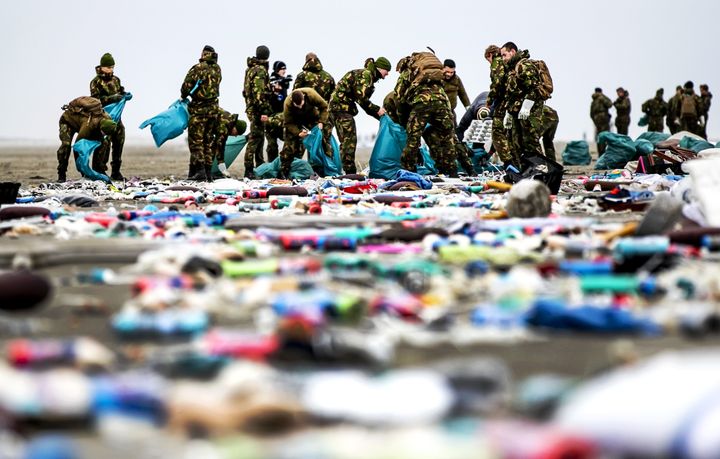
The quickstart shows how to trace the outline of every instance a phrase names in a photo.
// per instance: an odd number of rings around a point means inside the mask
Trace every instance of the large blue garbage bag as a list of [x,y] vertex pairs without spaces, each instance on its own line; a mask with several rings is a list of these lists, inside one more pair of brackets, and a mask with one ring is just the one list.
[[421,145],[420,150],[421,156],[423,160],[423,164],[417,167],[417,173],[423,175],[433,175],[437,174],[437,171],[434,160],[431,158],[428,147],[425,145]]
[[640,136],[638,136],[637,140],[645,140],[650,141],[654,146],[661,142],[667,140],[670,136],[670,134],[659,132],[651,131],[642,133]]
[[109,177],[94,170],[90,167],[90,157],[101,144],[101,141],[82,139],[76,142],[73,146],[73,150],[78,154],[75,162],[77,170],[86,178],[92,180],[101,180],[110,183],[111,181]]
[[[224,164],[229,168],[239,155],[240,153],[247,143],[247,135],[241,135],[239,136],[229,136],[224,149]],[[214,174],[220,173],[217,167],[217,159],[213,159],[212,170],[210,171]]]
[[624,168],[627,163],[635,159],[637,155],[636,147],[634,141],[628,136],[607,131],[599,133],[598,140],[598,144],[607,144],[604,154],[596,161],[595,169],[613,169]]
[[679,143],[679,147],[688,149],[693,151],[697,153],[705,149],[714,148],[714,145],[706,141],[701,139],[697,139],[687,136],[686,136],[681,139]]
[[141,129],[151,125],[151,130],[156,146],[159,147],[168,140],[178,137],[184,132],[188,125],[189,116],[188,107],[188,100],[184,99],[178,99],[165,111],[143,122],[139,127]]
[[639,138],[634,142],[637,154],[640,155],[648,155],[653,153],[655,147],[651,141]]
[[[295,158],[291,164],[290,179],[299,180],[306,180],[311,177],[314,173],[313,169],[307,161]],[[280,172],[280,158],[278,157],[271,162],[264,163],[253,170],[257,178],[264,179],[277,178]]]
[[318,175],[325,176],[337,176],[342,175],[342,164],[339,146],[337,139],[331,135],[331,146],[333,151],[332,158],[326,155],[323,149],[322,138],[322,131],[316,126],[311,130],[310,134],[303,139],[303,143],[308,152],[308,161],[314,170],[318,172]]
[[562,154],[563,164],[566,165],[589,165],[591,162],[591,157],[587,141],[581,140],[579,141],[571,141],[567,143],[565,149]]
[[132,98],[132,93],[125,93],[125,97],[116,103],[110,104],[104,107],[104,109],[115,123],[119,123],[121,119],[122,114],[125,107],[126,102]]
[[[387,180],[392,179],[400,168],[400,158],[407,141],[407,134],[404,128],[391,120],[389,116],[385,115],[380,119],[379,130],[370,160],[370,171],[369,176],[372,178],[382,178]],[[425,162],[424,167],[418,168],[418,172],[427,175],[436,174],[435,166],[431,159],[426,146],[424,150],[421,148],[420,152]]]

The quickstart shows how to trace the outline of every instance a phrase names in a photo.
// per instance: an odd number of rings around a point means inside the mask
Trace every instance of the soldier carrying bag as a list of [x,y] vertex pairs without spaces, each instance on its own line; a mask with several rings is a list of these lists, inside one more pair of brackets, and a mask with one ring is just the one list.
[[72,100],[71,102],[61,107],[64,110],[68,110],[72,113],[93,116],[97,116],[104,113],[103,107],[99,99],[87,96],[82,96]]

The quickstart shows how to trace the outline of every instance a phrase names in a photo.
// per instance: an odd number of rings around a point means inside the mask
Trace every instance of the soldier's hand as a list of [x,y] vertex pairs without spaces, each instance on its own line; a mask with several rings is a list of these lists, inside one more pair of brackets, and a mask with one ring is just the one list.
[[531,100],[527,99],[525,99],[522,104],[521,108],[518,115],[518,119],[525,120],[529,118],[530,112],[535,102]]
[[319,123],[317,124],[318,130],[322,130],[324,126],[323,123]]
[[266,115],[261,115],[260,117],[260,121],[263,123],[267,122],[268,120],[268,116]]
[[386,114],[386,109],[385,111],[384,107],[381,107],[379,111],[378,112],[378,116],[381,117]]
[[309,131],[305,130],[301,130],[299,134],[299,137],[303,139],[309,135]]
[[506,129],[511,129],[512,127],[512,120],[511,115],[507,112],[506,111],[503,121],[503,125],[505,128]]
[[130,92],[125,92],[123,95],[124,99],[127,101],[131,100],[133,96]]

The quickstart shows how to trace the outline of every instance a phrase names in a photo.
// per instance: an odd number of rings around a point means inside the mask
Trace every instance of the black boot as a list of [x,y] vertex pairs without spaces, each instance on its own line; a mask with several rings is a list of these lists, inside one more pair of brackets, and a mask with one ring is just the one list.
[[250,179],[255,179],[255,176],[253,167],[252,163],[248,164],[249,163],[245,163],[245,166],[244,177]]
[[191,163],[190,168],[188,179],[195,181],[206,181],[206,178],[204,166],[205,165],[196,163],[195,164]]
[[66,182],[67,178],[66,177],[66,173],[68,165],[68,162],[60,162],[57,169],[58,175],[58,177],[57,182],[62,183]]
[[211,164],[207,164],[205,165],[204,166],[204,170],[207,182],[211,182],[213,181],[212,172],[212,166]]
[[116,181],[124,181],[125,179],[118,168],[113,167],[112,169],[111,180]]

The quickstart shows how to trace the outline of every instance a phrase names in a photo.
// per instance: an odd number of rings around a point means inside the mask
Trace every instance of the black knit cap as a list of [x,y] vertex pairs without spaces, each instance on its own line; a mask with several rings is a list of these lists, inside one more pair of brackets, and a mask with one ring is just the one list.
[[209,45],[205,45],[203,49],[203,52],[207,52],[214,53],[215,51],[213,47]]
[[261,45],[256,48],[256,58],[263,60],[267,60],[268,59],[270,55],[270,51],[268,47],[264,45]]
[[279,70],[283,69],[285,69],[287,68],[285,63],[281,61],[275,61],[273,65],[273,70],[276,74]]
[[456,68],[456,64],[454,60],[450,59],[445,59],[444,63],[442,64],[446,67],[452,68]]

